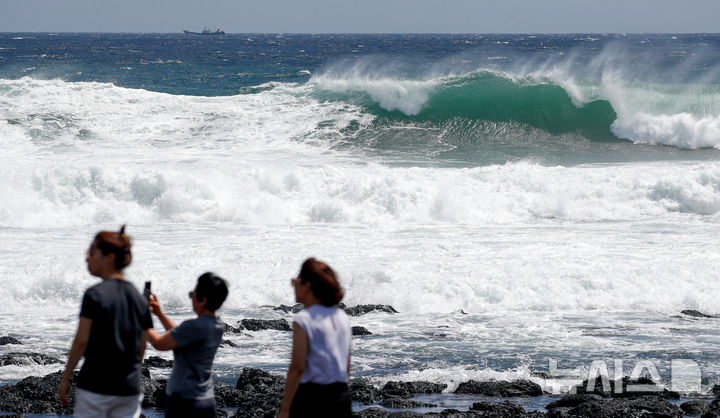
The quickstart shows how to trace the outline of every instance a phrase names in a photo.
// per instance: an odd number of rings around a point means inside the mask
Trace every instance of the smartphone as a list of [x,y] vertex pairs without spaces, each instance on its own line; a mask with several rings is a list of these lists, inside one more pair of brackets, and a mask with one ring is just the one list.
[[145,284],[144,288],[143,295],[147,300],[149,300],[151,292],[151,281],[146,281]]

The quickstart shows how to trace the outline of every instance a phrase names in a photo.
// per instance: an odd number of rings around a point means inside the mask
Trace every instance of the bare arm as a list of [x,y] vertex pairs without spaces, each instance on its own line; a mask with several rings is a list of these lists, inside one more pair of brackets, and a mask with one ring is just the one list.
[[151,294],[148,302],[150,311],[158,317],[166,331],[162,336],[156,333],[152,328],[147,330],[147,339],[155,349],[165,351],[173,349],[178,346],[176,342],[169,331],[178,326],[162,311],[156,295]]
[[65,369],[58,388],[58,393],[60,401],[63,405],[68,405],[67,395],[70,387],[70,378],[72,375],[74,370],[87,347],[93,320],[85,317],[80,317],[78,328],[69,354]]
[[351,351],[348,352],[347,369],[347,376],[348,382],[349,384],[350,377],[350,373],[351,355]]
[[178,347],[178,345],[169,331],[162,335],[158,335],[153,329],[147,329],[148,340],[154,348],[158,350],[163,351],[171,350]]
[[277,418],[285,418],[289,416],[289,410],[300,383],[300,379],[304,370],[306,362],[309,343],[307,335],[303,329],[296,323],[293,325],[293,343],[291,363],[289,367],[285,391],[281,406],[280,412]]
[[142,363],[144,356],[148,339],[148,331],[150,330],[143,330],[141,336],[141,341],[138,350],[138,358],[139,358],[141,363]]

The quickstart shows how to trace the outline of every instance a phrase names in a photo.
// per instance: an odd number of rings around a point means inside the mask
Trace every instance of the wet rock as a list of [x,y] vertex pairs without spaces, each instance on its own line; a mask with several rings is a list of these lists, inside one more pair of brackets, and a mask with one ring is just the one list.
[[710,391],[710,393],[716,396],[720,396],[720,384],[715,384]]
[[145,367],[168,368],[173,368],[173,360],[167,360],[162,358],[158,356],[150,356],[142,362]]
[[604,386],[601,378],[599,376],[594,382],[594,386],[588,390],[588,380],[583,381],[580,385],[571,388],[571,393],[574,389],[577,394],[596,394],[604,397],[623,398],[629,398],[649,396],[657,396],[666,399],[680,399],[679,393],[667,390],[650,379],[645,377],[635,379],[625,376],[620,381],[621,386],[619,390],[616,390],[616,384],[615,380],[607,380],[607,386]]
[[437,405],[429,403],[425,403],[414,401],[407,399],[399,397],[391,397],[383,399],[380,403],[380,405],[389,408],[404,409],[402,408],[410,409],[408,408],[429,407],[436,407]]
[[44,365],[62,363],[60,359],[40,353],[32,353],[12,352],[0,356],[0,366],[17,365]]
[[436,393],[441,393],[448,385],[422,381],[408,382],[390,381],[383,386],[381,392],[384,397],[396,397],[409,398],[419,393],[427,394]]
[[165,393],[167,381],[166,379],[152,379],[151,377],[143,375],[141,378],[141,387],[144,396],[142,403],[142,407],[148,409],[154,409],[163,410],[165,407],[166,399],[166,395]]
[[715,315],[707,314],[700,312],[696,310],[685,310],[681,311],[681,314],[687,315],[692,317],[703,318],[720,318],[720,315]]
[[715,418],[720,417],[720,397],[713,400],[708,406],[707,404],[706,410],[702,413],[701,417],[704,418]]
[[293,306],[281,305],[277,307],[273,308],[273,310],[281,311],[285,313],[296,313],[304,309],[304,305],[302,304],[297,304]]
[[594,400],[586,402],[572,408],[561,408],[553,409],[548,413],[548,417],[556,418],[565,417],[584,417],[607,418],[644,418],[648,417],[659,418],[681,418],[683,414],[682,410],[668,401],[657,396],[642,396],[644,397],[603,400]]
[[247,368],[243,368],[242,372],[237,381],[236,386],[237,389],[243,391],[249,391],[261,393],[271,393],[284,392],[285,378],[282,376],[272,374],[261,369]]
[[214,392],[216,400],[217,406],[219,408],[237,407],[241,403],[240,399],[243,395],[242,392],[235,387],[219,382],[213,382],[214,386]]
[[347,307],[342,304],[338,305],[350,316],[358,316],[366,314],[370,312],[378,311],[388,313],[399,313],[392,306],[388,305],[379,305],[375,304],[363,305],[359,305],[352,307]]
[[549,410],[559,408],[565,408],[574,407],[586,402],[602,400],[602,396],[595,394],[568,394],[555,401],[548,404],[545,408]]
[[238,322],[238,329],[245,329],[249,331],[272,330],[287,331],[291,331],[291,327],[287,320],[284,319],[272,320],[248,319],[244,319]]
[[47,414],[70,415],[73,413],[73,403],[75,392],[74,388],[77,375],[76,371],[71,378],[71,385],[68,398],[71,406],[66,407],[61,405],[57,397],[57,389],[63,373],[59,371],[42,377],[28,377],[13,385],[0,386],[0,411],[5,411],[22,414]]
[[460,384],[455,393],[468,394],[476,394],[495,397],[524,397],[541,396],[543,392],[540,386],[533,382],[526,380],[518,380],[510,382],[504,381],[487,381],[479,382],[471,380]]
[[2,336],[4,337],[0,337],[0,345],[6,345],[10,344],[17,345],[23,345],[20,341],[15,338],[8,336]]
[[398,412],[392,412],[388,415],[388,418],[420,418],[425,416],[425,414],[417,413],[419,412],[409,411],[402,411]]
[[244,368],[236,384],[237,394],[233,401],[238,408],[237,413],[237,417],[259,417],[275,418],[279,410],[281,400],[284,393],[285,377],[272,374],[260,369]]
[[372,404],[378,402],[383,396],[382,392],[378,389],[372,385],[362,382],[350,382],[349,389],[351,393],[352,400],[366,404]]
[[225,333],[242,334],[242,328],[237,328],[230,325],[226,323],[224,323],[225,327]]
[[372,333],[365,328],[360,326],[353,326],[352,325],[351,330],[353,336],[361,336],[372,335]]
[[390,412],[382,408],[376,407],[370,407],[363,410],[352,413],[354,418],[386,418],[390,416]]
[[478,411],[461,411],[454,409],[445,409],[438,413],[428,413],[423,416],[427,416],[449,418],[490,418],[492,415],[485,414]]
[[472,405],[470,409],[472,411],[477,411],[483,413],[484,415],[499,418],[507,418],[524,416],[525,412],[524,408],[509,401],[506,401],[501,403],[493,402],[477,402]]
[[710,403],[706,401],[700,400],[690,400],[692,401],[687,401],[681,404],[680,406],[685,416],[698,417],[705,413],[709,409]]
[[238,347],[238,345],[229,340],[222,340],[222,341],[219,346],[224,347],[230,347],[234,348]]

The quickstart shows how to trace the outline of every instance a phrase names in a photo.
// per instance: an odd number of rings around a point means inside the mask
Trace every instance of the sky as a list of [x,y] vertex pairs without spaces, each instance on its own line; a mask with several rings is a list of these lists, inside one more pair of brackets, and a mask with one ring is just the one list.
[[229,33],[599,33],[720,32],[720,0],[251,0],[0,0],[0,32],[148,32],[177,33],[184,29],[199,31],[206,27],[213,29],[219,28]]

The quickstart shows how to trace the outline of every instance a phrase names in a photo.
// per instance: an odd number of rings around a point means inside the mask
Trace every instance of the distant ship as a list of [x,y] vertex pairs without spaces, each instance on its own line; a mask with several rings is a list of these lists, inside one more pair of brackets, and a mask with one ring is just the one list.
[[184,33],[188,35],[225,35],[225,32],[219,29],[213,32],[207,28],[204,28],[202,32],[194,32],[187,30],[183,30]]

